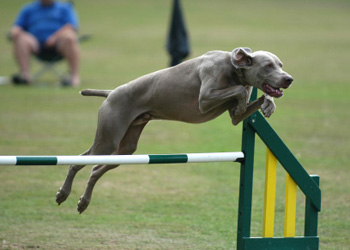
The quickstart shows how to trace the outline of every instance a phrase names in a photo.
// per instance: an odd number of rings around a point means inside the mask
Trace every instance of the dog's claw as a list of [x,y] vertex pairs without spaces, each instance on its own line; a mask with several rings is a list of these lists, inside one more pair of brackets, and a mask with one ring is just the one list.
[[86,199],[83,197],[81,197],[78,203],[78,205],[77,210],[80,214],[84,212],[88,206],[90,202],[90,201]]

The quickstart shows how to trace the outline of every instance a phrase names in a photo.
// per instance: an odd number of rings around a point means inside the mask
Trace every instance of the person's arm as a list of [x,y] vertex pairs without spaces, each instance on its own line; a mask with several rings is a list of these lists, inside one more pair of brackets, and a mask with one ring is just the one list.
[[10,31],[10,36],[11,40],[13,40],[17,39],[20,34],[26,30],[27,26],[27,21],[28,11],[27,6],[24,6],[19,12]]
[[54,46],[57,42],[58,39],[61,35],[63,33],[67,30],[70,29],[74,31],[76,31],[74,27],[70,24],[67,24],[65,25],[60,29],[50,36],[46,41],[45,45],[49,47],[50,47]]
[[73,6],[69,3],[67,3],[66,8],[66,13],[64,23],[65,21],[65,25],[62,27],[48,38],[45,44],[46,44],[46,46],[50,47],[54,46],[57,42],[57,41],[61,34],[65,32],[68,29],[70,29],[74,31],[75,32],[77,32],[79,27],[79,22],[78,17],[75,11]]

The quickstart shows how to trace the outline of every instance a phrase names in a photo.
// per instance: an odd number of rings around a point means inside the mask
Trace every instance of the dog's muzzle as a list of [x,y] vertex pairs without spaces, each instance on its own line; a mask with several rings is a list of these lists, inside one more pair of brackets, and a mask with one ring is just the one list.
[[278,98],[283,96],[283,90],[280,89],[282,88],[287,89],[292,83],[293,82],[293,78],[291,76],[287,76],[283,78],[282,84],[281,88],[275,88],[268,84],[264,83],[262,86],[262,90],[267,94],[272,97]]

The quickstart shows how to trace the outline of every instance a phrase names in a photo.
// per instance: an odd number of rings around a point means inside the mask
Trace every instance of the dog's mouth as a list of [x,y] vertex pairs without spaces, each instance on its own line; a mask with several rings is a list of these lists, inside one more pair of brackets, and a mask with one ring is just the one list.
[[262,90],[267,94],[272,97],[274,97],[278,98],[283,96],[283,91],[279,88],[275,88],[270,85],[264,83],[262,86]]

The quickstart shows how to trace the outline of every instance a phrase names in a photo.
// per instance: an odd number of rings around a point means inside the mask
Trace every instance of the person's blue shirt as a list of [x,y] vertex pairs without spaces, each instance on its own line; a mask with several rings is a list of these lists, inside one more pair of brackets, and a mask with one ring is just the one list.
[[78,29],[79,23],[77,15],[71,3],[67,2],[58,2],[54,1],[52,5],[46,6],[42,5],[40,1],[36,1],[26,5],[20,11],[14,24],[20,27],[24,30],[30,33],[35,36],[38,40],[40,44],[44,44],[48,37],[49,37],[54,33],[65,25],[68,24],[72,25],[77,31]]

